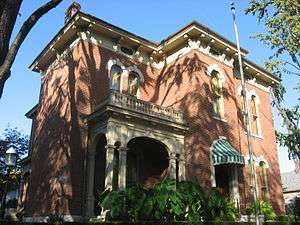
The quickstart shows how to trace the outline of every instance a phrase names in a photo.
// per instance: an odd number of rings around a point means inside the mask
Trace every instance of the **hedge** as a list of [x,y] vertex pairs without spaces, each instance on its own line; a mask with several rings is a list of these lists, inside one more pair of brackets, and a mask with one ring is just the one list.
[[[255,223],[251,222],[202,222],[204,223],[198,222],[169,222],[161,222],[155,221],[153,222],[149,221],[146,221],[142,222],[138,222],[134,223],[130,222],[93,222],[95,223],[89,222],[66,222],[62,224],[65,225],[222,225],[255,225]],[[30,223],[16,222],[4,221],[0,221],[0,225],[52,225],[54,224],[44,223]],[[300,225],[300,222],[266,222],[262,224],[265,225]]]

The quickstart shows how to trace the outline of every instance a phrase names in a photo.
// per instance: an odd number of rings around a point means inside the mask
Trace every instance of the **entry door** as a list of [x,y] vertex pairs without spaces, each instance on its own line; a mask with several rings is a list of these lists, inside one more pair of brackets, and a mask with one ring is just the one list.
[[217,165],[219,166],[215,166],[215,172],[216,186],[223,196],[230,197],[230,180],[231,176],[230,171],[230,167],[227,165]]

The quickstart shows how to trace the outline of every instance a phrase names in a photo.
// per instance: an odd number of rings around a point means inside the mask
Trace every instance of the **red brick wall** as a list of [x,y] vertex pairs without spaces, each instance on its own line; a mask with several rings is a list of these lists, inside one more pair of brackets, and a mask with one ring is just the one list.
[[[28,215],[44,215],[55,212],[64,214],[79,215],[83,213],[84,191],[85,157],[87,134],[81,115],[91,113],[93,108],[98,105],[106,94],[109,86],[108,76],[106,66],[109,59],[119,58],[125,66],[137,65],[144,75],[145,81],[141,89],[141,99],[165,106],[172,106],[184,112],[185,117],[190,126],[190,130],[185,139],[185,147],[187,154],[188,168],[188,179],[197,180],[203,187],[210,187],[209,149],[213,141],[220,136],[226,136],[236,149],[240,149],[243,155],[247,154],[246,148],[245,135],[241,125],[241,120],[238,115],[239,105],[237,98],[237,91],[240,81],[233,77],[232,68],[196,51],[191,52],[160,70],[136,62],[118,54],[85,42],[80,42],[63,61],[50,72],[42,78],[42,86],[40,100],[40,106],[37,113],[32,152],[32,172],[29,190]],[[263,139],[253,138],[254,153],[258,156],[263,155],[270,165],[268,173],[272,203],[278,212],[283,212],[283,203],[281,183],[270,103],[268,93],[249,85],[248,89],[254,89],[260,98],[260,117],[263,134]],[[212,118],[212,110],[210,84],[210,78],[205,72],[207,67],[216,63],[225,75],[224,92],[226,123]],[[249,191],[247,184],[240,184],[242,201],[243,206]],[[240,181],[246,180],[246,166],[240,174]]]

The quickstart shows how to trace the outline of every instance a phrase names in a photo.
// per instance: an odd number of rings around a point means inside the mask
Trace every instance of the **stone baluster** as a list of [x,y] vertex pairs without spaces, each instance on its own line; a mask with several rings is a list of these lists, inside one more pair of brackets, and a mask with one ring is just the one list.
[[174,153],[170,153],[169,158],[169,178],[172,179],[176,180],[176,160],[177,162],[176,154]]
[[114,154],[115,146],[113,145],[108,145],[104,148],[106,148],[106,161],[105,178],[105,189],[111,189],[112,191],[113,177],[114,159]]
[[127,157],[127,150],[129,150],[125,147],[120,147],[118,148],[119,152],[119,164],[118,185],[119,189],[124,189],[126,186],[126,175]]

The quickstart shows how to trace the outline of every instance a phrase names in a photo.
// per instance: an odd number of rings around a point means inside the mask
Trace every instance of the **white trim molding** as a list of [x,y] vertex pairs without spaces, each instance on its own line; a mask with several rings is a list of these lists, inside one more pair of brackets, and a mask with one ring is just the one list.
[[111,68],[113,65],[117,65],[121,67],[122,70],[125,70],[126,68],[120,60],[121,59],[116,58],[115,59],[111,59],[107,62],[106,67],[106,68],[109,72],[109,76],[110,76],[110,72]]
[[140,82],[143,83],[144,83],[144,76],[142,72],[141,72],[136,65],[131,66],[126,68],[128,76],[131,72],[134,72],[138,74],[140,78]]
[[218,72],[220,76],[220,80],[222,81],[222,85],[225,81],[225,77],[223,72],[219,67],[217,64],[212,64],[214,65],[211,65],[207,67],[207,71],[206,72],[208,76],[211,76],[213,71],[214,71]]
[[[255,167],[259,167],[260,162],[264,162],[267,169],[268,167],[269,169],[269,164],[267,160],[263,157],[265,156],[259,155],[261,156],[257,157],[253,155],[253,159]],[[245,165],[249,165],[250,156],[248,155],[246,155],[245,158]]]

